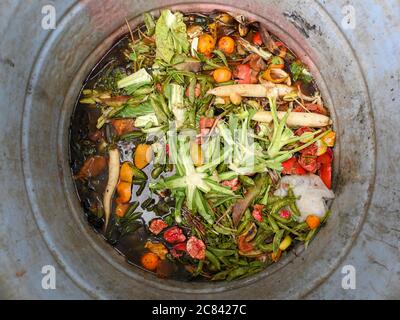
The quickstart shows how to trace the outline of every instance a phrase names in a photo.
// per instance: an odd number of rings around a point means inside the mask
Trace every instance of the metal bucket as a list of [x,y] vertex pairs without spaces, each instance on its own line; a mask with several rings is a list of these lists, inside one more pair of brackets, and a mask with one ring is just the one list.
[[[1,124],[3,153],[0,160],[1,191],[0,260],[2,268],[0,274],[0,296],[4,298],[112,298],[117,299],[152,298],[192,299],[213,298],[233,299],[238,298],[299,298],[309,296],[339,267],[354,244],[365,220],[370,204],[375,181],[376,157],[376,140],[372,107],[363,73],[353,48],[325,8],[314,1],[263,1],[259,0],[221,1],[217,4],[182,1],[139,1],[86,1],[57,1],[57,28],[51,31],[36,31],[34,27],[40,28],[40,9],[45,2],[30,5],[37,11],[34,15],[21,5],[12,8],[2,4],[16,21],[9,19],[9,29],[18,21],[23,31],[15,29],[8,33],[5,25],[0,25],[2,37],[1,52],[2,109]],[[122,34],[126,33],[125,17],[129,18],[132,26],[139,23],[143,12],[153,11],[156,15],[161,6],[184,11],[207,11],[218,9],[243,13],[260,21],[285,42],[308,64],[331,111],[339,139],[335,150],[334,181],[336,197],[332,204],[333,215],[307,250],[300,247],[276,264],[251,278],[232,282],[208,283],[193,283],[157,279],[152,275],[127,264],[121,256],[91,230],[85,219],[74,189],[68,161],[68,133],[71,114],[83,80],[98,60]],[[53,265],[57,273],[57,290],[43,290],[41,286],[43,265]]]

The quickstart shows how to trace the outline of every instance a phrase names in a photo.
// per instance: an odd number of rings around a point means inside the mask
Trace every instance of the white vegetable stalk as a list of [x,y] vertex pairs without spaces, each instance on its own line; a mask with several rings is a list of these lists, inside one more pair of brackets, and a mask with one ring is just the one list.
[[103,198],[103,202],[105,215],[105,223],[104,230],[106,230],[108,225],[111,212],[111,205],[113,196],[118,182],[120,166],[119,163],[119,152],[117,148],[109,150],[109,167],[108,180],[104,194]]
[[[287,118],[286,125],[290,127],[309,127],[318,128],[325,127],[332,124],[332,120],[327,116],[316,113],[300,112],[291,112]],[[255,121],[268,123],[273,120],[272,113],[269,111],[257,111],[251,119]],[[280,121],[287,112],[278,111],[277,115]]]
[[259,98],[268,97],[284,96],[297,91],[296,87],[292,87],[282,84],[275,84],[270,82],[266,82],[263,84],[239,84],[223,86],[217,87],[209,90],[207,93],[222,97],[226,97],[232,94],[238,94],[243,97],[261,97]]

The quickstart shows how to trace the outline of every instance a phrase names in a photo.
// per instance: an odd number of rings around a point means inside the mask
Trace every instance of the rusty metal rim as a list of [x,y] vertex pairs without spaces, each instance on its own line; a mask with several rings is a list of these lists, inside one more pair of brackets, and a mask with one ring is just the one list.
[[[28,128],[29,112],[29,108],[27,107],[30,103],[32,98],[32,94],[28,93],[25,100],[25,105],[22,122],[22,144],[23,164],[23,169],[25,180],[26,189],[29,197],[31,207],[35,217],[36,222],[49,249],[56,260],[65,270],[69,277],[81,288],[86,290],[92,297],[102,298],[94,289],[89,286],[86,281],[75,272],[72,267],[65,263],[61,253],[58,251],[51,238],[46,231],[46,224],[43,220],[34,199],[35,199],[34,191],[30,187],[32,184],[30,173],[29,158],[27,151],[27,146],[29,142]],[[46,48],[51,46],[52,42],[56,39],[57,34],[55,33],[46,39],[38,55],[30,76],[29,86],[32,86],[37,80],[38,71],[45,58],[44,54]],[[273,272],[270,268],[248,280],[237,281],[232,287],[226,286],[221,291],[229,290],[253,283],[255,281],[268,275],[280,269],[290,261],[280,264]],[[59,26],[65,24],[67,20],[73,16],[79,8],[78,4],[74,4],[60,20]],[[337,266],[347,254],[353,243],[353,241],[348,241],[349,245],[343,250],[341,255],[335,265]],[[323,282],[331,273],[336,268],[331,268],[325,275],[321,277],[319,282],[304,294],[305,295],[316,286]],[[187,290],[180,288],[179,292],[194,292],[198,293],[215,292],[220,291],[211,287],[211,291]],[[358,225],[357,231],[353,235],[353,240],[357,237],[358,233],[365,218],[365,213],[364,218]],[[161,286],[162,289],[171,290],[170,286]],[[369,189],[369,200],[370,201],[373,188]],[[154,286],[153,281],[145,281],[145,283]],[[374,174],[371,181],[373,182],[375,178],[375,161],[374,163]],[[365,210],[368,210],[369,202],[365,205]],[[361,69],[357,60],[358,69]],[[364,77],[363,74],[364,86],[366,88]],[[368,100],[368,105],[370,110],[370,103]],[[121,266],[117,264],[119,271]],[[112,265],[116,266],[114,260]],[[260,17],[260,21],[265,19]],[[171,289],[175,292],[175,287]],[[375,140],[374,142],[374,150],[375,148]],[[161,288],[157,284],[156,287]],[[216,4],[214,7],[218,7]],[[228,6],[222,6],[225,8]]]

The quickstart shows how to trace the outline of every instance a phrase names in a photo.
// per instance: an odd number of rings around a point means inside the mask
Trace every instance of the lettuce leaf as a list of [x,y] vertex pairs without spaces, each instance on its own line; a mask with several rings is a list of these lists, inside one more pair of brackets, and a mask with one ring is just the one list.
[[156,48],[156,57],[168,63],[170,63],[175,54],[188,53],[190,45],[188,39],[187,40],[186,26],[183,21],[183,17],[182,13],[178,12],[174,13],[167,9],[162,11],[160,16],[156,24],[155,32]]

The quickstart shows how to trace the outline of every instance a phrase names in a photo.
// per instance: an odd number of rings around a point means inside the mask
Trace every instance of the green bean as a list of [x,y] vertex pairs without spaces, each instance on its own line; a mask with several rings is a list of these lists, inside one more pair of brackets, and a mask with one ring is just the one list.
[[293,228],[294,230],[302,232],[300,231],[304,231],[303,232],[308,230],[309,228],[308,224],[305,222],[301,222],[303,223],[300,223]]
[[229,267],[233,265],[232,264],[226,257],[221,256],[217,258],[225,265]]
[[203,267],[203,260],[200,260],[196,269],[194,273],[195,276],[199,275],[202,271]]
[[214,230],[220,234],[229,235],[230,235],[236,232],[236,230],[228,228],[224,226],[220,226],[216,224],[214,224],[213,227]]
[[132,165],[133,172],[134,174],[134,178],[140,180],[147,180],[148,178],[147,176],[143,171]]
[[234,254],[235,254],[236,250],[223,249],[213,248],[212,247],[208,247],[209,250],[218,257],[225,257],[230,256]]
[[256,236],[254,240],[254,244],[257,245],[261,244],[263,242],[270,236],[274,233],[273,232],[270,228],[269,230],[271,231],[269,232],[265,230],[261,230]]
[[154,168],[151,172],[151,176],[153,179],[157,179],[164,170],[163,166],[161,166]]
[[311,240],[312,240],[316,233],[318,229],[312,229],[314,230],[310,230],[307,234],[305,240],[305,248],[307,249],[308,246]]
[[208,250],[206,250],[206,257],[211,263],[211,264],[215,266],[217,270],[221,270],[219,269],[221,268],[220,263],[216,256]]
[[214,275],[211,279],[212,281],[223,280],[224,280],[231,271],[230,269],[226,270],[225,270],[218,273]]
[[141,137],[145,135],[145,133],[141,131],[133,131],[135,132],[128,133],[121,136],[120,139],[121,140],[127,141],[136,139],[137,138]]
[[147,209],[148,208],[155,203],[155,200],[151,198],[147,198],[141,205],[142,210],[143,209]]
[[240,175],[239,178],[240,182],[242,183],[244,187],[248,187],[256,185],[255,184],[255,182],[249,177],[244,175]]
[[[297,218],[301,216],[301,214],[297,206],[295,200],[293,203],[289,204],[289,207],[293,215]],[[293,191],[290,187],[288,190],[288,196],[292,198],[295,198],[295,196]]]
[[273,241],[273,250],[274,254],[276,254],[278,250],[285,230],[281,229],[275,234]]
[[230,281],[235,279],[247,273],[248,269],[247,268],[239,267],[234,269],[228,274],[227,279],[227,281]]
[[278,232],[279,230],[279,228],[273,217],[270,215],[268,215],[267,218],[270,225],[274,232]]
[[251,268],[258,267],[263,267],[264,263],[260,261],[251,261],[249,264],[249,265]]
[[139,186],[138,190],[136,192],[136,196],[138,196],[139,197],[143,192],[146,186],[146,182],[144,182],[142,181]]
[[229,262],[233,263],[232,264],[232,265],[239,266],[247,266],[249,265],[247,261],[243,259],[241,259],[237,257],[230,257],[232,258],[228,258]]
[[288,205],[296,200],[295,198],[291,198],[287,197],[274,202],[271,206],[270,214],[275,214],[282,208]]
[[282,218],[279,214],[275,213],[271,213],[270,215],[276,220],[284,224],[290,223],[291,221],[290,219]]
[[273,250],[273,244],[271,243],[266,244],[262,243],[258,245],[258,247],[261,251],[266,252],[272,252]]
[[301,237],[302,235],[294,230],[292,229],[294,228],[290,228],[282,223],[278,222],[277,221],[278,226],[279,226],[284,229],[297,236]]
[[127,211],[124,216],[127,217],[128,217],[136,210],[139,205],[139,202],[137,201],[135,201],[131,203]]

